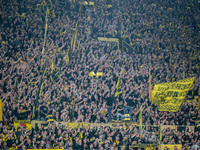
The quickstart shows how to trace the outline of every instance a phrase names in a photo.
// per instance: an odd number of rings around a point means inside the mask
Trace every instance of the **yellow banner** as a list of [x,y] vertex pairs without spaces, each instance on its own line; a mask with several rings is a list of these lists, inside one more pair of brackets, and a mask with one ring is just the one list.
[[3,109],[2,101],[0,98],[0,121],[3,121],[3,114],[2,107]]
[[119,43],[119,39],[115,38],[110,38],[102,37],[98,37],[98,40],[101,41],[107,41]]
[[137,147],[138,148],[155,148],[159,147],[159,144],[140,144],[132,143],[131,146],[135,148]]
[[195,77],[191,78],[190,78],[182,80],[176,82],[172,82],[157,84],[155,84],[154,89],[152,92],[152,104],[156,104],[159,105],[159,111],[164,111],[177,112],[179,109],[181,105],[184,100],[184,99],[192,85],[194,81]]
[[169,128],[171,129],[169,130],[177,130],[177,126],[169,125],[162,125],[161,127],[161,131],[162,130]]
[[18,126],[19,125],[23,127],[25,127],[29,130],[33,129],[32,128],[32,121],[26,120],[16,120],[18,121],[14,121],[14,125],[16,130]]
[[73,127],[77,128],[78,127],[82,127],[80,126],[85,127],[86,127],[90,124],[86,123],[68,123],[68,129]]
[[100,41],[104,41],[115,42],[118,44],[118,50],[119,48],[119,39],[115,38],[110,38],[102,37],[98,37],[99,42]]
[[169,145],[161,144],[161,150],[168,150],[166,149],[174,150],[175,148],[176,146],[177,148],[177,150],[181,150],[182,146],[181,144],[171,145]]

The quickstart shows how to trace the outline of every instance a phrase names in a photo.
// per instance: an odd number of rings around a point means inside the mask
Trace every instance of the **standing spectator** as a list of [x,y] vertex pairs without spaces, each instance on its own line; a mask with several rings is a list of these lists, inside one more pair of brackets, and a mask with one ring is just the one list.
[[111,92],[107,92],[106,97],[105,95],[105,99],[107,103],[107,109],[109,117],[108,122],[110,123],[112,119],[112,110],[114,99],[113,94],[112,96]]
[[45,121],[46,119],[46,115],[47,117],[49,107],[48,106],[46,102],[44,100],[41,106],[40,104],[40,106],[38,110],[40,118],[41,121]]
[[117,107],[117,119],[118,121],[120,117],[120,121],[121,120],[125,119],[123,117],[124,112],[124,108],[123,101],[122,100],[118,102]]
[[129,96],[125,99],[125,107],[126,105],[125,111],[126,115],[127,113],[131,116],[130,117],[132,116],[133,106],[134,105],[133,98]]

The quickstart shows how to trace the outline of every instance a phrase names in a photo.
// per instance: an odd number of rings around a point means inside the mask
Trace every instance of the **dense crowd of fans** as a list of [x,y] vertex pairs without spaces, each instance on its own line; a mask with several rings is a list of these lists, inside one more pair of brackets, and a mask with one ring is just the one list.
[[[160,120],[162,125],[195,125],[195,121],[200,119],[200,113],[197,104],[184,102],[177,113],[167,112],[159,112],[157,106],[150,104],[148,88],[149,69],[151,69],[152,81],[152,86],[158,83],[176,81],[182,79],[196,76],[195,82],[190,91],[188,96],[198,95],[200,69],[199,38],[199,26],[200,22],[198,2],[194,0],[172,1],[149,0],[101,1],[94,1],[94,6],[82,6],[77,2],[71,3],[71,9],[69,10],[57,1],[53,1],[48,18],[48,28],[44,55],[41,55],[44,41],[46,7],[37,7],[43,0],[31,1],[10,0],[12,1],[2,1],[0,7],[0,47],[1,51],[0,60],[1,71],[0,76],[0,97],[3,103],[3,115],[4,123],[1,127],[2,138],[14,139],[15,142],[1,142],[2,147],[11,146],[15,143],[22,148],[36,142],[35,146],[41,148],[48,146],[52,147],[52,141],[57,142],[55,147],[84,147],[86,143],[86,149],[99,149],[108,147],[114,149],[120,145],[128,145],[132,142],[138,142],[145,141],[139,133],[133,130],[126,134],[127,130],[121,129],[117,130],[110,128],[97,127],[93,129],[72,129],[68,130],[62,128],[54,127],[44,130],[34,130],[27,132],[23,129],[16,130],[8,134],[5,125],[13,124],[13,120],[27,120],[31,119],[33,107],[38,100],[38,107],[35,113],[35,120],[46,120],[46,115],[52,115],[54,120],[68,122],[72,120],[76,122],[107,123],[114,119],[121,119],[125,111],[129,112],[133,121],[139,124],[139,107],[143,107],[143,124],[148,125],[158,125]],[[190,133],[181,133],[172,131],[170,137],[164,136],[170,143],[182,143],[185,147],[192,146],[199,142],[198,132]],[[132,49],[121,46],[117,51],[117,44],[98,41],[97,36],[116,37],[131,44]],[[74,52],[69,64],[66,60],[77,21],[77,38]],[[121,87],[122,94],[116,98],[112,97],[116,90],[116,85],[123,67]],[[88,76],[90,71],[103,72],[103,76],[99,78]],[[44,71],[44,76],[42,90],[38,99],[40,83]],[[74,99],[76,99],[73,116],[72,111]],[[151,136],[157,136],[158,132],[152,132]],[[194,137],[191,141],[187,142],[187,137]],[[92,136],[94,129],[100,131]],[[99,144],[99,139],[103,139],[103,144]],[[80,132],[84,138],[78,138]],[[112,109],[107,109],[107,106],[112,106]],[[67,140],[69,135],[73,140]],[[112,4],[111,9],[106,6]],[[136,133],[140,138],[135,138]],[[55,70],[51,67],[53,63]],[[130,109],[126,111],[128,105]],[[92,137],[91,141],[88,137]]]
[[[120,126],[115,127],[95,125],[97,126],[77,127],[78,128],[73,127],[69,129],[67,125],[62,125],[57,122],[56,124],[48,124],[48,126],[39,128],[36,125],[36,129],[28,130],[24,127],[19,125],[16,129],[11,123],[8,127],[1,125],[0,124],[0,128],[2,133],[0,139],[1,137],[1,149],[7,149],[8,147],[11,149],[46,149],[50,149],[54,148],[59,149],[88,149],[93,150],[100,149],[105,150],[112,149],[110,150],[127,149],[127,150],[138,149],[138,150],[141,148],[132,147],[136,144],[152,144],[156,145],[159,141],[158,129],[152,128],[140,132],[136,126],[132,125],[127,128]],[[187,128],[181,132],[179,131],[172,130],[169,128],[167,128],[162,131],[162,138],[161,140],[163,144],[183,144],[182,150],[185,150],[199,148],[199,144],[200,140],[199,131],[195,132],[190,132],[188,128]]]

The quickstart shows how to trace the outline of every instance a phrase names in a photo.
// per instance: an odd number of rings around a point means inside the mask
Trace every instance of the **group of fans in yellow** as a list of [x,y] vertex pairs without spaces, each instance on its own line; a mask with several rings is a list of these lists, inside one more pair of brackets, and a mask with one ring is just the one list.
[[200,37],[200,2],[196,0],[86,0],[0,0],[0,126],[0,150],[9,150],[48,149],[77,150],[181,150],[200,150]]

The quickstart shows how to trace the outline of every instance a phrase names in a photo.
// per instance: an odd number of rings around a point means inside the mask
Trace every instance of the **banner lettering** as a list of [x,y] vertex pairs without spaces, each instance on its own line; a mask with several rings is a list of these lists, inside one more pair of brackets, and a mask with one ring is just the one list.
[[188,92],[194,81],[195,77],[191,78],[190,78],[182,80],[175,82],[163,83],[159,84],[155,84],[154,89],[152,92],[152,104],[155,104],[159,105],[159,111],[168,111],[177,112],[179,109],[184,99]]

